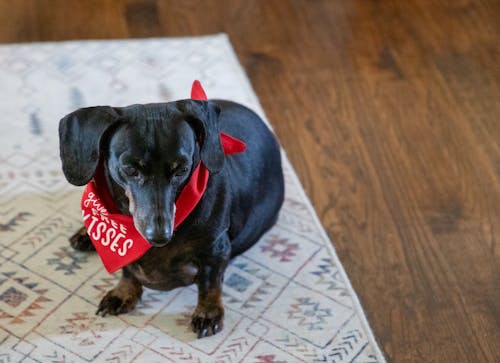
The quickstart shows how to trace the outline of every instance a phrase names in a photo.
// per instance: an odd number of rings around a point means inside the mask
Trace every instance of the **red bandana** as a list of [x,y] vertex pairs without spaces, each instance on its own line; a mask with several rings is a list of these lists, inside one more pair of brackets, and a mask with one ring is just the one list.
[[[81,205],[83,220],[88,234],[100,257],[107,271],[112,273],[142,256],[151,246],[135,228],[132,217],[120,214],[114,205],[101,168],[99,168],[91,181],[87,185],[82,196]],[[200,162],[193,172],[189,181],[184,187],[176,201],[176,212],[174,222],[174,228],[178,227],[194,209],[204,194],[209,176],[209,172],[204,165]],[[244,152],[247,146],[241,141],[221,132],[221,141],[225,155]],[[192,86],[191,99],[198,100],[207,100],[206,95],[199,81],[195,80]]]

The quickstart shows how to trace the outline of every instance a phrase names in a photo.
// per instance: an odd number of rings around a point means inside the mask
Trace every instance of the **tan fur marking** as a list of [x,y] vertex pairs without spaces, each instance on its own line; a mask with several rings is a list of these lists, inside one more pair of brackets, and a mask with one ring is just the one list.
[[131,192],[129,188],[126,188],[125,191],[125,193],[129,201],[129,212],[132,214],[134,214],[135,210],[135,201]]

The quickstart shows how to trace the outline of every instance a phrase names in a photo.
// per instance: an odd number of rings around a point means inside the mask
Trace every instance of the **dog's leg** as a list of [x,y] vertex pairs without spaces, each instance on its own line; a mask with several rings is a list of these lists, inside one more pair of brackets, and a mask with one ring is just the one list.
[[224,308],[222,302],[222,287],[225,269],[229,260],[230,250],[230,244],[229,240],[226,236],[222,241],[218,241],[218,257],[211,257],[204,266],[200,266],[199,274],[196,281],[198,288],[198,304],[192,316],[191,325],[192,328],[199,338],[216,334],[223,328]]
[[90,239],[86,231],[85,227],[82,227],[79,231],[69,238],[70,246],[79,251],[95,251],[95,248]]
[[101,301],[95,315],[104,316],[108,314],[113,315],[117,315],[131,311],[134,309],[143,292],[142,286],[137,279],[130,274],[126,269],[122,269],[122,276],[116,287],[108,292]]
[[198,281],[198,304],[192,316],[191,325],[192,328],[199,338],[216,334],[223,328],[224,308],[222,302],[222,280],[227,261],[217,266],[205,266],[200,269],[200,281]]

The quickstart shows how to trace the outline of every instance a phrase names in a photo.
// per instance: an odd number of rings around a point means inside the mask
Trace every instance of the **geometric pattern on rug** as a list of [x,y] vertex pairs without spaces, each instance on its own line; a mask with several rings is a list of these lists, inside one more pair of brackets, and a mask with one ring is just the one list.
[[101,317],[94,315],[97,305],[104,294],[118,281],[119,273],[108,275],[95,254],[75,251],[69,247],[68,237],[82,225],[78,202],[83,190],[69,185],[62,175],[58,153],[57,125],[60,117],[79,107],[102,104],[121,106],[135,103],[164,102],[188,97],[192,79],[200,79],[210,97],[231,99],[244,104],[265,116],[225,34],[204,37],[118,41],[99,41],[12,45],[0,46],[0,86],[3,96],[0,102],[0,143],[2,150],[0,157],[0,361],[46,362],[231,362],[273,363],[288,362],[342,362],[367,363],[384,361],[354,292],[285,154],[283,160],[286,183],[286,198],[278,222],[254,247],[231,262],[226,272],[223,298],[226,309],[225,326],[222,332],[212,337],[197,340],[189,328],[190,315],[196,303],[196,286],[165,292],[146,289],[135,311],[127,315]]

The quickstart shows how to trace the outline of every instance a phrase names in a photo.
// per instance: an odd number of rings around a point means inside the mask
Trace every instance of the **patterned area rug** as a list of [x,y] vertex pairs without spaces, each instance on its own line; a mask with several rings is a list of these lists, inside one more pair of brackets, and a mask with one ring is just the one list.
[[108,275],[95,254],[76,252],[68,246],[68,237],[82,225],[79,208],[81,189],[70,186],[62,175],[58,153],[57,127],[59,119],[68,112],[83,106],[105,104],[123,106],[134,103],[162,102],[189,97],[192,79],[200,79],[210,97],[232,99],[264,114],[225,34],[209,37],[120,41],[101,41],[11,45],[0,47],[0,146],[0,361],[19,362],[247,362],[257,363],[300,362],[384,362],[354,291],[291,166],[283,153],[286,181],[286,201],[278,223],[256,246],[232,262],[225,274],[224,299],[226,314],[224,331],[213,337],[197,340],[188,325],[197,298],[195,286],[164,292],[146,290],[136,312],[118,317],[98,317],[93,314],[103,294],[117,282],[119,274]]

